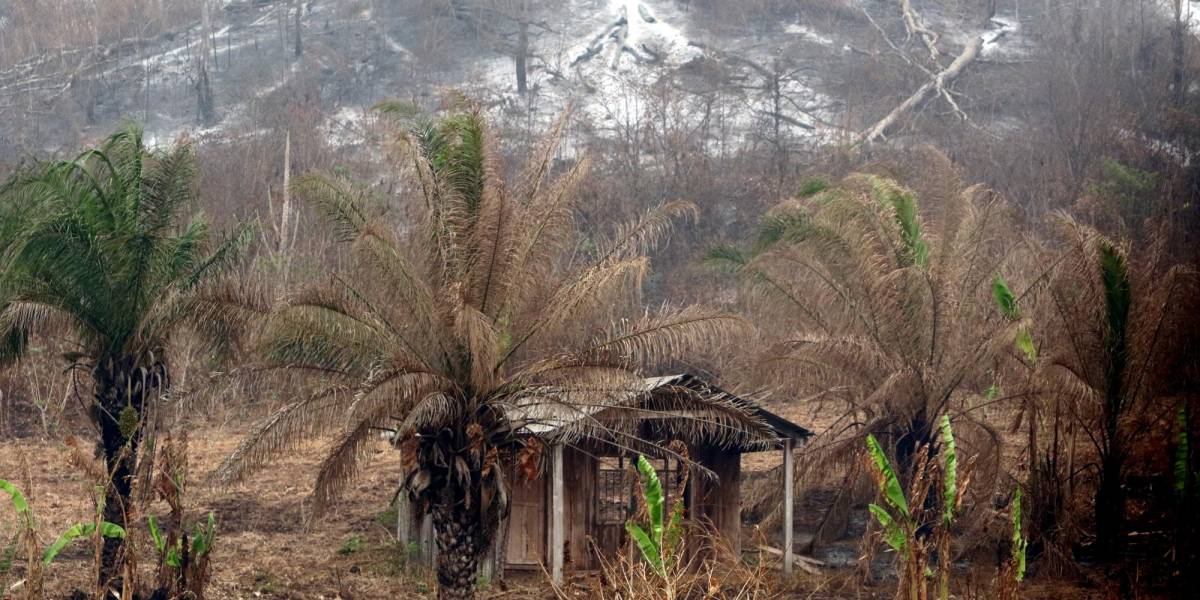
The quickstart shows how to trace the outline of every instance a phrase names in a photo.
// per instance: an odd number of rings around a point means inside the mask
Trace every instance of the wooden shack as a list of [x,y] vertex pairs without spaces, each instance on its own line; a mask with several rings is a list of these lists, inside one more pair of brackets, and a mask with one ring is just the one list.
[[[741,455],[748,452],[775,451],[783,452],[785,500],[784,531],[785,547],[791,547],[792,454],[794,447],[812,434],[808,430],[762,408],[758,404],[725,391],[691,374],[649,378],[620,406],[627,426],[631,406],[639,413],[628,438],[619,441],[593,433],[593,429],[581,427],[577,436],[559,435],[584,420],[604,423],[607,410],[604,406],[538,419],[536,425],[526,425],[528,436],[565,440],[550,447],[548,464],[534,480],[510,477],[510,513],[501,538],[504,552],[496,552],[493,559],[502,558],[504,569],[548,570],[560,582],[564,569],[596,569],[599,555],[614,555],[624,547],[625,524],[636,512],[639,483],[631,466],[638,453],[647,456],[656,467],[670,503],[682,498],[689,522],[720,534],[735,552],[740,552]],[[729,434],[721,434],[720,415],[690,401],[701,398],[730,404],[752,418],[754,426],[728,424]],[[683,443],[691,465],[665,447],[672,442]],[[785,570],[790,570],[791,555],[785,556]],[[488,570],[501,567],[494,562],[483,567]],[[417,530],[415,522],[406,530]],[[432,533],[425,524],[424,535]]]

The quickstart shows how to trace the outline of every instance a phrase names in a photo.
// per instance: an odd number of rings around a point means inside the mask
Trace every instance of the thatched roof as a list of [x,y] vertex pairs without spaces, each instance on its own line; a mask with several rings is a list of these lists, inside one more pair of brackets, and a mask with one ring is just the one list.
[[602,402],[580,403],[550,392],[532,394],[523,398],[512,408],[509,416],[525,433],[575,444],[598,443],[623,447],[640,446],[645,442],[680,440],[693,447],[704,446],[718,447],[741,451],[755,451],[778,447],[785,438],[801,441],[812,435],[811,431],[763,408],[755,402],[735,395],[690,374],[647,378],[606,395]]

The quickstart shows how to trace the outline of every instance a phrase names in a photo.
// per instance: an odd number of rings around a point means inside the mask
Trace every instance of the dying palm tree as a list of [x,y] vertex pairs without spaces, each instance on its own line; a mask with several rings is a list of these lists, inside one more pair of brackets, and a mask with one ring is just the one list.
[[[836,185],[817,183],[807,186],[800,196],[783,202],[765,217],[757,243],[749,248],[719,247],[710,252],[710,261],[740,274],[748,285],[753,309],[778,332],[777,344],[761,361],[778,385],[789,386],[794,397],[808,397],[839,406],[837,421],[811,443],[810,465],[849,461],[857,455],[864,433],[888,441],[903,471],[912,466],[918,448],[934,451],[933,429],[941,416],[950,413],[964,434],[995,443],[996,433],[975,408],[983,403],[998,353],[1009,347],[1020,323],[1005,319],[996,312],[991,295],[992,278],[1009,265],[1008,212],[996,195],[978,186],[964,188],[955,181],[924,216],[918,209],[916,193],[889,179],[869,174],[853,174]],[[976,447],[994,468],[998,443]],[[779,501],[770,495],[760,501],[757,510],[765,510]]]
[[[31,334],[66,334],[77,348],[66,356],[73,369],[87,370],[93,386],[88,412],[98,431],[98,454],[102,454],[110,480],[105,490],[104,520],[124,526],[132,509],[131,496],[142,443],[155,418],[156,402],[164,399],[170,386],[168,350],[172,337],[187,328],[221,345],[234,330],[236,311],[227,306],[223,277],[235,263],[247,237],[243,233],[218,242],[202,217],[185,218],[194,198],[193,150],[184,142],[170,151],[150,151],[143,146],[141,129],[130,125],[74,160],[38,165],[13,177],[0,192],[4,214],[15,219],[6,223],[0,258],[0,337],[8,341],[0,352],[0,363],[19,359]],[[123,539],[105,538],[99,584],[108,586],[119,573]]]
[[1128,244],[1117,242],[1063,215],[1057,219],[1066,258],[1054,272],[1045,319],[1045,334],[1052,339],[1054,350],[1039,362],[1038,382],[1061,405],[1085,434],[1096,455],[1097,486],[1094,499],[1096,546],[1102,559],[1116,558],[1121,548],[1125,514],[1124,468],[1138,436],[1155,429],[1168,428],[1177,404],[1167,399],[1178,390],[1174,387],[1185,358],[1179,350],[1187,340],[1192,309],[1184,306],[1196,298],[1195,273],[1182,265],[1172,264],[1163,247],[1169,237],[1161,232],[1153,246],[1134,254]]
[[[439,598],[472,598],[478,560],[487,549],[508,506],[506,477],[529,424],[571,422],[556,432],[554,442],[569,443],[581,435],[604,434],[615,444],[636,445],[634,418],[603,421],[589,416],[596,406],[611,407],[639,386],[643,368],[711,344],[746,326],[742,319],[694,307],[668,308],[633,319],[615,319],[635,302],[649,263],[644,253],[670,229],[672,219],[694,212],[689,204],[667,203],[605,238],[579,236],[575,219],[578,185],[588,169],[585,160],[551,178],[561,121],[510,187],[501,178],[493,139],[477,111],[469,109],[433,122],[397,104],[384,104],[382,112],[403,123],[400,136],[412,187],[401,199],[405,221],[392,221],[369,191],[344,179],[310,175],[298,179],[294,190],[324,212],[357,259],[354,267],[291,295],[266,323],[261,354],[273,371],[305,375],[315,391],[271,416],[223,465],[224,476],[236,480],[304,438],[333,429],[345,429],[322,464],[315,486],[316,505],[324,507],[355,472],[361,454],[383,428],[394,429],[402,455],[405,489],[416,504],[432,512],[437,543]],[[721,437],[762,427],[737,406],[698,399],[696,427]]]

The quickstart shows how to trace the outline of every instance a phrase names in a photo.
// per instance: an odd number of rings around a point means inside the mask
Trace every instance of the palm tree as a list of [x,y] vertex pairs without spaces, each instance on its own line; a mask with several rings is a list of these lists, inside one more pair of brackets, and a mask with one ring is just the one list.
[[1137,437],[1148,431],[1168,427],[1177,405],[1165,400],[1180,390],[1174,388],[1185,360],[1182,347],[1191,331],[1188,321],[1193,315],[1185,305],[1197,296],[1195,273],[1183,265],[1172,265],[1165,251],[1166,231],[1159,230],[1156,244],[1135,255],[1128,245],[1113,240],[1065,215],[1057,219],[1067,258],[1054,272],[1047,303],[1045,335],[1051,338],[1054,350],[1041,360],[1038,369],[1039,384],[1063,406],[1088,437],[1097,457],[1097,485],[1094,501],[1096,546],[1102,559],[1117,558],[1121,547],[1125,514],[1124,469]]
[[[310,435],[345,427],[321,466],[315,485],[316,505],[322,508],[357,470],[357,461],[382,428],[394,428],[402,454],[405,488],[414,502],[431,510],[438,547],[439,598],[471,598],[479,557],[488,549],[508,505],[506,476],[521,445],[517,434],[526,425],[603,405],[639,385],[642,368],[712,344],[746,327],[743,319],[694,307],[667,308],[632,319],[614,320],[633,305],[649,264],[644,252],[670,230],[672,219],[694,213],[690,204],[668,203],[608,236],[579,237],[575,217],[578,185],[588,170],[585,160],[551,178],[562,121],[510,186],[501,179],[494,139],[476,109],[466,109],[436,122],[415,114],[403,105],[388,102],[380,110],[401,123],[412,192],[402,197],[402,218],[390,222],[382,200],[346,179],[310,175],[298,178],[294,190],[324,212],[356,258],[354,266],[291,296],[266,323],[261,352],[271,370],[310,377],[316,390],[270,417],[222,466],[226,478],[235,480]],[[712,400],[703,407],[715,417],[695,424],[718,436],[762,427],[739,408]],[[603,430],[619,443],[635,444],[633,418],[624,423],[584,417],[558,434],[558,443]]]
[[[108,138],[99,148],[85,152],[73,160],[39,165],[12,178],[2,190],[3,212],[20,220],[7,223],[0,246],[0,338],[10,341],[0,351],[0,362],[18,360],[30,334],[68,334],[79,349],[67,356],[72,368],[86,369],[94,385],[89,414],[99,432],[99,445],[110,479],[105,491],[104,520],[124,526],[132,511],[131,498],[141,446],[155,419],[155,403],[164,399],[170,387],[169,348],[171,338],[187,327],[222,345],[236,329],[238,311],[224,301],[231,297],[220,280],[235,264],[247,237],[243,232],[217,243],[207,223],[198,216],[184,222],[184,213],[194,201],[194,165],[192,148],[184,142],[168,152],[145,149],[140,128],[130,125]],[[101,585],[110,585],[119,572],[123,539],[106,538],[102,554]]]
[[[889,179],[859,172],[835,185],[813,181],[798,197],[782,202],[764,218],[757,243],[747,249],[731,246],[712,249],[709,262],[739,274],[748,285],[748,297],[755,313],[778,333],[777,344],[760,361],[777,385],[789,386],[794,397],[818,398],[838,404],[839,419],[813,442],[809,465],[846,462],[857,457],[863,435],[869,433],[889,442],[903,471],[911,469],[918,447],[934,452],[933,429],[941,416],[950,412],[963,433],[997,441],[996,433],[975,408],[984,403],[998,353],[1009,346],[1022,322],[1006,320],[996,311],[990,294],[993,275],[1008,268],[1008,214],[1002,201],[979,185],[963,189],[956,179],[938,193],[940,202],[922,216],[914,192]],[[997,443],[979,446],[992,465],[998,460]],[[775,504],[779,499],[772,494],[759,500],[758,511]]]

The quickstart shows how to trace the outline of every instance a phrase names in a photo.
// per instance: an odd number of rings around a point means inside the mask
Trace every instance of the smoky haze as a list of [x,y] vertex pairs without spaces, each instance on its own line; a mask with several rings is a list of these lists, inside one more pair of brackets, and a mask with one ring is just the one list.
[[1128,144],[1142,144],[1155,161],[1186,163],[1191,154],[1162,114],[1190,101],[1194,59],[1193,2],[1168,0],[1043,2],[1027,0],[904,1],[832,0],[673,1],[651,0],[48,0],[0,2],[0,160],[11,163],[23,156],[61,152],[100,137],[128,118],[144,124],[150,141],[171,141],[184,132],[202,141],[255,140],[290,129],[305,130],[327,151],[338,155],[361,149],[373,118],[369,108],[381,99],[402,98],[430,107],[453,89],[483,104],[501,127],[529,134],[545,129],[567,105],[576,109],[572,137],[610,152],[635,139],[640,152],[655,152],[654,143],[719,162],[753,155],[776,181],[805,169],[832,148],[889,141],[893,147],[934,143],[973,169],[972,174],[1042,212],[1072,198],[1103,157]]
[[[0,596],[24,586],[23,597],[105,598],[246,597],[345,598],[443,597],[545,597],[590,556],[594,539],[622,549],[594,580],[571,579],[558,595],[627,581],[622,599],[890,597],[925,600],[935,584],[943,597],[1045,598],[1185,596],[1200,578],[1200,446],[1189,439],[1200,431],[1200,0],[0,0],[0,478],[0,491],[25,487],[47,532],[71,528],[96,549],[43,557],[28,507],[12,531],[0,504]],[[734,544],[677,554],[709,558],[702,573],[674,559],[685,507],[689,523],[716,519]],[[514,565],[535,570],[528,593],[502,583],[507,551]],[[215,553],[184,560],[188,537]],[[638,486],[662,461],[663,484]]]

